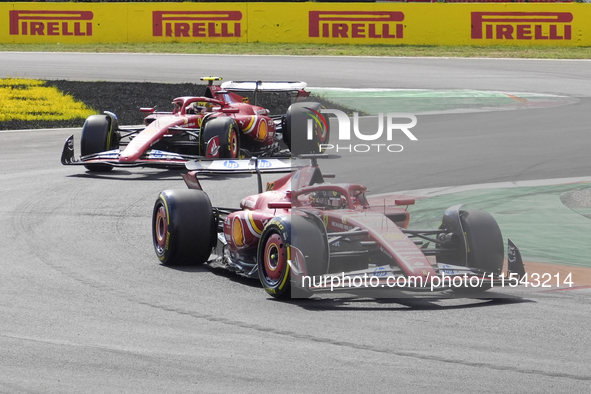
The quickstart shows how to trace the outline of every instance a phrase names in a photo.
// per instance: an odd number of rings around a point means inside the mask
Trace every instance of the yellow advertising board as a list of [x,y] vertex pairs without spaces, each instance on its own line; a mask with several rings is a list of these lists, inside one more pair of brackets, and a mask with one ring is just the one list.
[[92,4],[66,3],[3,3],[0,7],[2,21],[1,25],[0,40],[4,43],[90,43],[125,42],[126,31],[127,27],[119,26],[123,19],[121,14],[125,13],[126,8],[125,4],[112,4],[110,8],[98,7]]
[[247,32],[248,28],[247,19],[247,9],[248,3],[137,3],[130,3],[128,7],[128,20],[135,22],[128,28],[128,42],[244,42],[248,41]]
[[194,42],[198,41],[217,42],[247,42],[246,3],[63,3],[1,3],[0,8],[0,18],[4,19],[0,26],[0,42],[7,43],[121,43],[144,42]]
[[[263,31],[256,28],[264,21],[256,21],[257,14],[252,9],[262,3],[253,3],[249,10],[249,37],[276,41],[293,42],[364,44],[456,45],[591,45],[591,13],[591,5],[584,4],[470,3],[393,3],[361,4],[309,3],[305,10],[293,10],[284,13],[289,15],[285,26],[275,28],[269,27]],[[276,29],[276,34],[268,32]],[[285,11],[285,6],[279,7]],[[290,34],[285,34],[289,28]]]
[[535,4],[529,3],[265,3],[73,3],[15,3],[0,3],[0,43],[126,43],[149,42],[267,42],[410,45],[537,45],[591,46],[591,5],[576,3]]

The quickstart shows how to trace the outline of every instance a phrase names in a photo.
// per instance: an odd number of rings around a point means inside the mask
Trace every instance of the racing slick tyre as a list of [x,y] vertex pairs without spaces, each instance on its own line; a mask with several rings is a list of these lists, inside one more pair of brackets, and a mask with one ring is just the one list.
[[190,189],[186,190],[166,190],[160,193],[154,205],[152,220],[152,235],[155,251],[162,264],[169,266],[182,265],[196,265],[205,263],[216,243],[217,231],[217,225],[215,216],[208,196],[201,190]]
[[[283,131],[283,140],[294,156],[295,155],[313,153],[322,153],[321,145],[328,143],[330,134],[329,126],[322,115],[319,112],[321,108],[321,104],[314,102],[302,102],[292,104],[287,111],[282,129]],[[308,140],[308,120],[312,120],[312,139]]]
[[[233,118],[225,117],[218,117],[207,121],[201,134],[201,155],[208,157],[214,157],[234,159],[239,158],[240,154],[240,145],[239,128],[236,122]],[[213,145],[208,147],[209,140],[217,137],[218,141]]]
[[327,239],[323,224],[321,223],[322,228],[314,222],[314,218],[291,215],[290,219],[284,218],[275,218],[266,226],[261,236],[258,252],[258,272],[261,283],[269,295],[279,299],[302,298],[307,298],[310,294],[298,284],[292,287],[293,271],[287,259],[291,259],[293,263],[298,264],[297,269],[300,270],[304,267],[298,265],[304,263],[295,258],[295,246],[305,258],[307,267],[306,275],[311,276],[325,274],[328,266],[328,256],[329,252]]
[[495,219],[488,212],[477,210],[466,210],[461,212],[462,227],[464,230],[467,246],[467,259],[468,267],[478,268],[488,273],[500,274],[503,268],[504,256],[504,245],[501,231]]
[[[119,140],[118,123],[116,118],[106,115],[91,115],[86,120],[82,128],[81,143],[81,155],[84,156],[111,150],[119,148]],[[106,172],[112,170],[112,166],[105,164],[84,164],[87,170],[95,172]]]
[[[501,231],[495,219],[489,213],[479,210],[462,210],[460,213],[460,218],[466,242],[467,258],[467,267],[475,268],[485,271],[487,276],[491,273],[497,275],[501,274],[504,260],[504,245]],[[454,288],[454,292],[459,293],[477,293],[485,291],[491,288],[491,285],[484,284],[476,287],[471,286]]]
[[[329,266],[329,258],[330,251],[328,241],[326,228],[323,222],[318,216],[310,214],[302,217],[296,214],[291,216],[291,259],[294,265],[298,263],[298,259],[295,254],[299,252],[304,256],[305,264],[305,272],[312,282],[315,276],[327,274]],[[304,288],[309,283],[303,283],[301,275],[299,281],[294,281],[291,290],[291,298],[307,298],[311,295],[309,289]]]

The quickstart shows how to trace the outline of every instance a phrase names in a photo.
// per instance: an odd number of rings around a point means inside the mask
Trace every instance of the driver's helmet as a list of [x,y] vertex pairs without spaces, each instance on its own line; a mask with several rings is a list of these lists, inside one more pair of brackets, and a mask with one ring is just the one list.
[[213,110],[213,105],[211,102],[207,102],[198,102],[199,107],[201,110],[201,112],[212,112]]
[[[208,104],[210,103],[200,102],[192,102],[186,107],[185,112],[188,114],[199,114],[205,112],[207,112],[207,106],[202,104]],[[210,107],[208,108],[211,108],[211,104]]]
[[185,109],[185,113],[190,114],[195,114],[197,113],[196,102],[194,102],[187,105],[187,107]]
[[313,207],[320,207],[326,209],[338,209],[347,206],[347,201],[346,197],[339,192],[335,191],[327,190],[324,190],[311,193],[311,202]]

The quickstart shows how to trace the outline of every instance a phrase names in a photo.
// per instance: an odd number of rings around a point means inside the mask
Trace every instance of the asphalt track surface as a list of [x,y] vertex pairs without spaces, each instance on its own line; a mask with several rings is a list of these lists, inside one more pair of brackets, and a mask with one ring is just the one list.
[[[151,392],[387,392],[588,392],[591,342],[589,337],[591,289],[548,291],[544,289],[494,289],[482,299],[416,299],[382,300],[329,297],[288,303],[274,301],[254,282],[205,268],[172,269],[159,265],[152,250],[150,223],[153,202],[161,189],[184,187],[178,171],[138,169],[116,171],[100,177],[85,172],[82,168],[60,166],[59,157],[64,140],[72,130],[0,132],[1,235],[0,325],[0,393]],[[581,98],[576,104],[549,109],[420,116],[416,131],[419,141],[399,140],[405,150],[393,157],[382,154],[355,160],[345,152],[345,160],[328,160],[323,168],[343,181],[365,183],[375,192],[502,181],[588,176],[589,102],[584,97],[591,89],[587,62],[506,60],[239,57],[217,56],[26,54],[0,53],[0,76],[84,80],[192,81],[199,75],[215,74],[236,79],[302,79],[315,86],[434,88],[469,88],[562,94]],[[241,196],[257,190],[252,178],[206,180],[202,183],[216,205],[236,204]]]

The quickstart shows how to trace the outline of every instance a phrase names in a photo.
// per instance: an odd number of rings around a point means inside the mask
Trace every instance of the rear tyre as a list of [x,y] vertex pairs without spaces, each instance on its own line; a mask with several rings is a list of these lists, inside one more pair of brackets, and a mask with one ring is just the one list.
[[[106,115],[92,115],[86,119],[82,129],[81,142],[81,155],[84,156],[120,148],[119,147],[119,136],[117,119]],[[112,170],[112,166],[104,164],[85,164],[86,169],[93,172],[107,172]]]
[[217,157],[222,158],[235,159],[240,157],[240,141],[238,125],[234,119],[227,117],[218,117],[208,121],[203,128],[203,131],[201,139],[201,154],[208,157],[208,144],[210,140],[217,137],[217,141],[212,153],[214,158],[217,150],[218,154]]
[[207,261],[216,242],[217,231],[215,217],[209,198],[202,190],[187,189],[189,190],[168,190],[161,192],[154,205],[152,221],[152,235],[155,252],[162,264],[169,266],[182,265],[199,265]]
[[[315,102],[304,102],[293,104],[288,108],[283,126],[283,139],[287,146],[294,155],[313,153],[322,153],[321,146],[329,141],[330,132],[328,122],[324,123],[324,118],[319,113],[321,105]],[[312,125],[312,139],[308,140],[308,120],[310,120]]]

